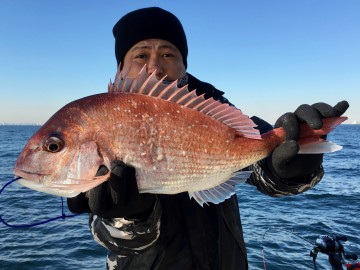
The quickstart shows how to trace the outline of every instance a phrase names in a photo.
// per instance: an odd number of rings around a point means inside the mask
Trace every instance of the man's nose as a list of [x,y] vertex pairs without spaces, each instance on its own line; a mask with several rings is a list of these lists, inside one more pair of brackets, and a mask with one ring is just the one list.
[[164,70],[161,63],[160,59],[159,59],[156,57],[150,57],[150,58],[147,64],[147,72],[149,75],[155,72],[156,77],[159,79],[165,76]]

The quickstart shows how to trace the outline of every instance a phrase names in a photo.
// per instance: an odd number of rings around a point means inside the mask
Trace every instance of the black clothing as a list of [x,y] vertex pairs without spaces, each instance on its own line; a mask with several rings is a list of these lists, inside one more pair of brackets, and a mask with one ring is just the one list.
[[217,89],[212,85],[208,83],[201,81],[192,75],[188,73],[187,72],[188,80],[188,86],[189,90],[193,90],[196,89],[196,95],[200,95],[204,94],[205,99],[212,98],[223,103],[229,103],[227,104],[234,106],[223,96],[224,94],[225,93]]
[[[130,221],[121,219],[106,220],[91,214],[90,226],[95,239],[111,251],[108,258],[108,269],[129,269],[174,270],[178,269],[185,270],[195,269],[218,270],[243,270],[248,269],[247,262],[247,257],[242,228],[239,209],[236,194],[219,204],[210,204],[202,207],[194,200],[189,198],[188,192],[172,195],[157,195],[158,200],[148,220],[134,220]],[[286,184],[269,173],[265,167],[265,162],[261,161],[246,169],[255,171],[247,182],[256,186],[261,191],[273,196],[279,196],[295,194],[307,189],[301,187],[315,185],[321,178],[323,169],[319,169],[318,175],[312,175],[304,184],[297,183],[298,190],[293,185],[289,188]],[[223,103],[229,103],[221,91],[209,84],[202,82],[188,73],[189,90],[195,89],[199,95],[205,93],[205,98],[213,98]],[[254,116],[253,121],[257,124],[261,134],[271,129],[272,125]],[[157,233],[153,232],[157,227]]]

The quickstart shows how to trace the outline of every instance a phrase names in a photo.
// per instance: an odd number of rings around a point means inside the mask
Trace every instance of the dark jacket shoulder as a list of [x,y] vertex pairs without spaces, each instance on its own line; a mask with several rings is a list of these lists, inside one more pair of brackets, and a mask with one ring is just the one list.
[[227,104],[234,106],[223,96],[224,92],[219,90],[213,86],[213,85],[206,82],[201,81],[192,75],[188,73],[187,72],[188,78],[189,91],[190,90],[196,90],[197,95],[201,95],[204,94],[205,99],[212,98],[220,102],[225,103],[229,103]]

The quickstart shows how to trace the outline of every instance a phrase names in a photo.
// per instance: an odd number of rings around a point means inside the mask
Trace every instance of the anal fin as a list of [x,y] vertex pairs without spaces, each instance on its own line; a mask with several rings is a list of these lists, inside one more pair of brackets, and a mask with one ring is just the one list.
[[205,204],[211,203],[218,204],[224,201],[229,198],[236,193],[236,185],[240,183],[245,182],[251,175],[252,171],[240,171],[236,173],[235,172],[234,176],[225,182],[215,187],[210,189],[192,192],[189,193],[190,198],[194,198],[202,207]]

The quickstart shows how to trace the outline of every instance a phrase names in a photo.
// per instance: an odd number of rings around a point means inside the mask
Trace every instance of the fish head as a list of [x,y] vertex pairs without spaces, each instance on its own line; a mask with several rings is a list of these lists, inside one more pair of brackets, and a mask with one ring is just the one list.
[[[22,179],[18,180],[19,183],[29,188],[48,193],[66,197],[73,197],[94,187],[99,184],[99,177],[94,176],[101,165],[109,166],[100,153],[98,144],[94,141],[84,135],[79,128],[69,127],[69,125],[62,125],[57,120],[56,125],[46,124],[30,138],[17,160],[14,167],[14,174]],[[105,176],[100,179],[104,181]]]

